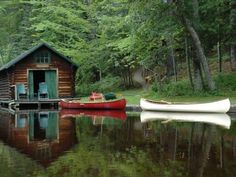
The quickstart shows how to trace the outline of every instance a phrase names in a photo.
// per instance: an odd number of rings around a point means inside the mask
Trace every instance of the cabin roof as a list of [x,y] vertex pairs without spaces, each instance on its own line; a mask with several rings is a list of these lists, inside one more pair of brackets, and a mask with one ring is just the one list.
[[20,61],[34,52],[40,48],[44,46],[45,47],[52,51],[59,56],[70,63],[77,68],[78,68],[78,65],[70,59],[57,51],[53,48],[49,46],[49,45],[45,43],[42,43],[30,49],[18,56],[14,59],[10,61],[1,67],[0,66],[0,71],[6,70],[7,69],[13,66]]

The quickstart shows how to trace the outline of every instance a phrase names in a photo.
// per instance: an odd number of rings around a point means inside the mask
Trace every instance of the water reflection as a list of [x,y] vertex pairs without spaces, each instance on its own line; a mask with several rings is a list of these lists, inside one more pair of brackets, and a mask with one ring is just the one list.
[[60,114],[62,118],[71,117],[79,117],[88,116],[92,118],[93,119],[100,118],[104,117],[113,119],[117,119],[125,121],[127,117],[126,112],[123,110],[94,110],[76,109],[62,109],[60,112]]
[[141,122],[155,121],[160,120],[165,120],[161,122],[163,123],[167,123],[171,121],[188,122],[195,122],[206,123],[221,126],[227,129],[229,129],[231,124],[231,120],[229,116],[229,115],[221,113],[190,113],[170,112],[159,112],[147,111],[143,111],[140,116]]
[[16,148],[21,152],[26,154],[32,158],[39,162],[44,166],[47,166],[50,162],[54,161],[57,157],[77,143],[75,128],[75,120],[71,118],[65,119],[60,119],[57,112],[23,112],[18,112],[14,115],[4,112],[0,112],[0,122],[5,126],[0,128],[1,139],[8,145],[12,147]]
[[[235,158],[236,160],[236,147],[235,128],[235,122],[231,123],[230,117],[226,114],[198,114],[182,113],[152,112],[146,111],[141,113],[140,119],[144,124],[144,134],[146,138],[150,140],[151,144],[157,149],[156,153],[158,154],[157,159],[158,161],[163,163],[168,159],[178,162],[183,162],[187,165],[185,166],[186,174],[182,176],[198,177],[207,176],[235,176],[236,172],[232,167],[232,166],[236,167]],[[232,128],[228,131],[223,129],[229,129],[230,127]],[[154,146],[153,142],[159,144]],[[156,135],[156,139],[151,139]]]
[[[143,119],[143,115],[136,113],[128,113],[117,111],[63,110],[60,112],[19,112],[14,115],[4,112],[0,113],[0,137],[6,144],[0,143],[0,157],[5,160],[0,165],[0,172],[4,171],[9,176],[84,176],[96,176],[109,177],[132,176],[139,177],[147,176],[154,177],[172,176],[181,177],[200,177],[205,176],[209,177],[236,176],[236,124],[233,120],[230,127],[229,117],[224,115],[219,116],[219,119],[215,117],[198,117],[186,119],[191,115],[183,114],[182,118],[171,115],[162,115],[160,120],[157,115]],[[10,171],[7,166],[13,166]],[[13,159],[17,159],[15,165]],[[9,173],[15,170],[15,174]],[[28,158],[23,154],[28,154]],[[38,164],[43,165],[39,168]],[[19,163],[22,164],[19,169]]]

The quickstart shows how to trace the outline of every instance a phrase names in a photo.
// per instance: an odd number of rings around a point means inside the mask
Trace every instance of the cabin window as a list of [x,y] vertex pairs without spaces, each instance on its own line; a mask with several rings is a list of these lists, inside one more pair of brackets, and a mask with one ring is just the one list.
[[51,57],[50,52],[46,51],[40,51],[42,52],[37,52],[39,53],[35,54],[35,57],[36,63],[44,63],[42,64],[46,63],[50,63],[51,61]]

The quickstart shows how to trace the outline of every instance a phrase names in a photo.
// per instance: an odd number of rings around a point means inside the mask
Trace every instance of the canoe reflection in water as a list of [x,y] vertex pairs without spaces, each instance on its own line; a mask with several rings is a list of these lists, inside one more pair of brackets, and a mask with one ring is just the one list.
[[95,110],[77,109],[64,109],[60,111],[60,115],[62,118],[73,117],[90,117],[93,121],[94,122],[99,122],[100,119],[100,122],[103,118],[103,121],[106,120],[105,122],[120,121],[124,122],[126,120],[127,116],[125,111],[123,110]]
[[6,112],[0,112],[0,125],[1,123],[0,134],[2,135],[0,138],[8,145],[15,148],[39,162],[44,166],[47,166],[65,151],[70,149],[74,145],[77,143],[75,128],[75,119],[60,119],[58,112],[18,112],[14,115]]
[[229,129],[231,124],[231,120],[229,116],[227,114],[221,113],[193,113],[169,112],[159,112],[147,111],[143,111],[140,116],[141,122],[146,122],[150,121],[163,120],[162,124],[163,123],[167,123],[171,121],[186,122],[198,122],[216,125],[220,126],[224,128]]
[[126,112],[123,110],[96,110],[76,109],[62,109],[60,112],[60,116],[65,119],[70,118],[76,118],[77,122],[77,123],[82,126],[80,127],[89,126],[93,133],[92,134],[96,136],[97,135],[102,135],[105,131],[109,129],[113,129],[115,127],[119,127],[121,128],[125,122],[127,117]]

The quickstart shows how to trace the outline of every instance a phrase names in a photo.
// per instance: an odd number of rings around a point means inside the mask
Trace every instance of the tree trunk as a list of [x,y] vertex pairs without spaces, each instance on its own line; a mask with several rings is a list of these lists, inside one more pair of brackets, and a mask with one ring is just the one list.
[[169,77],[174,75],[174,72],[173,67],[174,69],[173,57],[170,53],[170,51],[167,55],[166,62],[166,75]]
[[190,34],[198,56],[199,62],[202,64],[203,68],[204,74],[206,78],[208,86],[211,91],[216,89],[214,81],[212,79],[211,75],[207,61],[207,59],[205,55],[202,47],[201,42],[197,33],[191,24],[189,20],[185,17],[184,18],[184,24],[186,28]]
[[221,41],[220,38],[217,44],[217,51],[219,66],[219,72],[222,72],[222,58],[221,45]]
[[197,91],[202,91],[203,89],[203,81],[201,75],[201,69],[199,61],[196,59],[198,57],[194,57],[193,61],[194,77],[194,90]]
[[[171,35],[170,35],[166,38],[168,38],[167,41],[168,52],[167,57],[167,76],[171,76],[174,75],[175,83],[177,80],[177,74],[176,67],[177,69],[176,64],[175,55],[173,47],[173,40]],[[169,15],[172,16],[174,16],[173,12],[174,11],[170,9],[169,11]],[[167,0],[167,3],[172,4],[173,2],[173,0]]]
[[[219,67],[219,71],[221,74],[222,70],[222,54],[221,47],[222,43],[221,36],[221,25],[219,22],[218,27],[218,35],[217,50],[218,59]],[[219,10],[218,8],[218,13],[220,13]]]
[[193,65],[193,79],[192,83],[194,91],[202,91],[203,89],[203,79],[201,69],[201,65],[198,58],[196,51],[192,46],[191,48],[191,58]]
[[[193,59],[194,78],[194,87],[195,91],[201,91],[203,90],[203,86],[204,80],[202,76],[201,65],[198,53],[197,52],[195,47],[194,52],[192,60]],[[199,15],[199,4],[198,0],[192,0],[193,14],[194,27],[195,31],[199,31],[200,18]]]
[[188,74],[191,87],[194,88],[192,76],[191,70],[191,66],[189,54],[188,38],[186,35],[185,40],[185,55],[186,59],[187,67]]
[[231,69],[232,71],[236,71],[236,45],[231,44],[230,52],[230,56],[231,60],[230,59],[231,63]]
[[193,83],[192,79],[191,66],[189,55],[189,54],[188,39],[186,35],[185,40],[185,57],[187,65],[187,70],[190,83],[190,84],[192,87],[193,89]]
[[191,130],[190,134],[189,134],[188,149],[188,164],[187,162],[188,166],[187,164],[188,168],[188,172],[189,174],[191,170],[189,169],[191,168],[192,154],[193,154],[191,148],[192,150],[193,138],[195,127],[195,123],[192,123]]
[[175,162],[176,158],[177,149],[178,135],[178,131],[176,127],[175,130],[175,135],[174,144],[174,148],[173,159]]
[[213,126],[208,126],[206,130],[206,134],[204,138],[203,143],[201,145],[202,150],[201,148],[199,155],[198,154],[198,158],[197,163],[195,167],[193,168],[195,168],[195,172],[193,176],[200,177],[202,177],[204,172],[205,167],[206,167],[210,151],[212,144],[213,132],[215,127]]
[[134,86],[133,81],[132,77],[133,78],[132,76],[132,72],[130,66],[128,66],[128,79],[129,87],[133,87]]
[[230,3],[230,37],[231,35],[230,47],[231,69],[232,71],[236,71],[236,30],[235,32],[236,26],[236,9],[233,7],[236,5],[234,0],[231,0]]
[[221,135],[220,142],[221,142],[220,147],[220,167],[223,168],[224,168],[224,149],[225,145],[224,141],[224,137],[225,136]]
[[[175,82],[177,82],[177,71],[176,68],[177,70],[176,62],[175,58],[174,51],[173,47],[171,46],[170,52],[173,64],[173,70],[174,74]],[[171,41],[171,43],[172,43],[172,42]]]
[[167,57],[167,76],[173,76],[174,74],[175,80],[176,82],[177,80],[177,78],[176,65],[174,53],[174,50],[172,46],[173,45],[171,39],[168,39],[168,45],[167,43],[168,48],[168,52],[169,50]]
[[199,27],[200,20],[199,13],[199,4],[198,0],[192,0],[193,11],[194,25],[195,29],[198,29]]
[[126,85],[127,81],[126,73],[123,69],[123,73],[121,69],[121,75],[123,79],[123,84],[126,89],[127,87],[127,83]]

